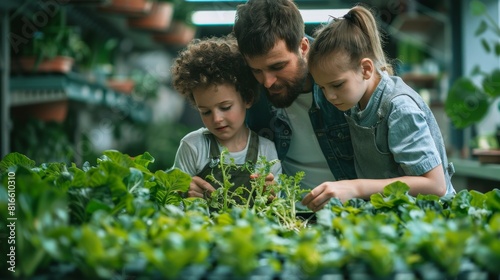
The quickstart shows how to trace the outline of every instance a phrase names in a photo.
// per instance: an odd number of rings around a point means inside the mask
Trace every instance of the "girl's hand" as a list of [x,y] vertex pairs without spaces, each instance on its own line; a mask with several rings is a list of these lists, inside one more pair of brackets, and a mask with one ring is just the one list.
[[345,181],[327,182],[323,183],[310,191],[303,199],[301,203],[306,206],[311,210],[315,212],[320,210],[328,203],[331,198],[335,197],[339,199],[344,202],[350,199],[358,196],[357,188],[355,184],[355,180],[343,180]]

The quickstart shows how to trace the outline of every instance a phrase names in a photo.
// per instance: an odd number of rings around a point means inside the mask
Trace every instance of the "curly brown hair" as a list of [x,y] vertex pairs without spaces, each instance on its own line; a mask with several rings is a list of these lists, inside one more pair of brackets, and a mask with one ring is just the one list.
[[236,40],[232,35],[206,38],[193,40],[185,49],[180,52],[172,67],[173,85],[176,90],[188,98],[188,99],[193,106],[195,102],[193,95],[193,90],[198,87],[206,87],[212,85],[233,84],[246,103],[252,103],[256,101],[258,83],[246,63],[243,56],[239,52]]

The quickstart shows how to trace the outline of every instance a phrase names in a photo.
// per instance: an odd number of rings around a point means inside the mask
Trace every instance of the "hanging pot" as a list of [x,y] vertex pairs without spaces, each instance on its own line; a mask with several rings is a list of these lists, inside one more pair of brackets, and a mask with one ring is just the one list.
[[168,2],[155,2],[149,14],[140,17],[130,18],[128,20],[128,26],[131,28],[147,30],[152,31],[164,31],[168,29],[172,20],[174,5]]
[[153,5],[152,1],[146,0],[111,0],[111,3],[108,5],[104,5],[100,7],[100,10],[106,12],[118,14],[122,14],[126,16],[139,16],[148,14],[150,12]]
[[157,42],[169,45],[182,46],[187,45],[190,41],[194,39],[196,34],[196,28],[179,21],[174,21],[171,26],[166,32],[162,33],[154,34],[153,39]]
[[56,101],[52,101],[11,107],[11,114],[13,119],[20,120],[24,121],[30,118],[35,118],[44,121],[55,121],[60,123],[65,120],[68,112],[69,100],[58,100]]
[[66,73],[70,72],[74,63],[74,59],[72,57],[62,56],[56,56],[51,59],[42,59],[38,64],[37,62],[38,58],[35,56],[21,56],[23,57],[16,58],[11,61],[11,66],[12,72],[22,72],[45,73]]

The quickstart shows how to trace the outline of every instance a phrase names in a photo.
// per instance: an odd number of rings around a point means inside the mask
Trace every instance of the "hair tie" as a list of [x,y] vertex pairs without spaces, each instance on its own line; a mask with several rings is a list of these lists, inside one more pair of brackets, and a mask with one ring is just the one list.
[[351,12],[349,12],[342,17],[345,19],[351,21],[353,20],[353,16]]

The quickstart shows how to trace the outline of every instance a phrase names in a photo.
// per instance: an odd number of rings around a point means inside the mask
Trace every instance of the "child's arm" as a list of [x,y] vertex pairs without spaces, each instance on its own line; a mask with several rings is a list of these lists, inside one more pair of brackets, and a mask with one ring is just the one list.
[[302,204],[306,206],[313,211],[317,211],[324,207],[331,198],[336,197],[344,202],[352,198],[358,198],[369,199],[372,194],[382,192],[384,187],[396,181],[400,181],[406,183],[410,188],[409,194],[415,196],[421,193],[430,194],[434,194],[438,196],[443,196],[446,192],[446,184],[444,176],[444,172],[441,164],[430,171],[420,176],[407,176],[385,179],[365,179],[345,180],[333,182],[325,182],[315,188],[302,199]]

